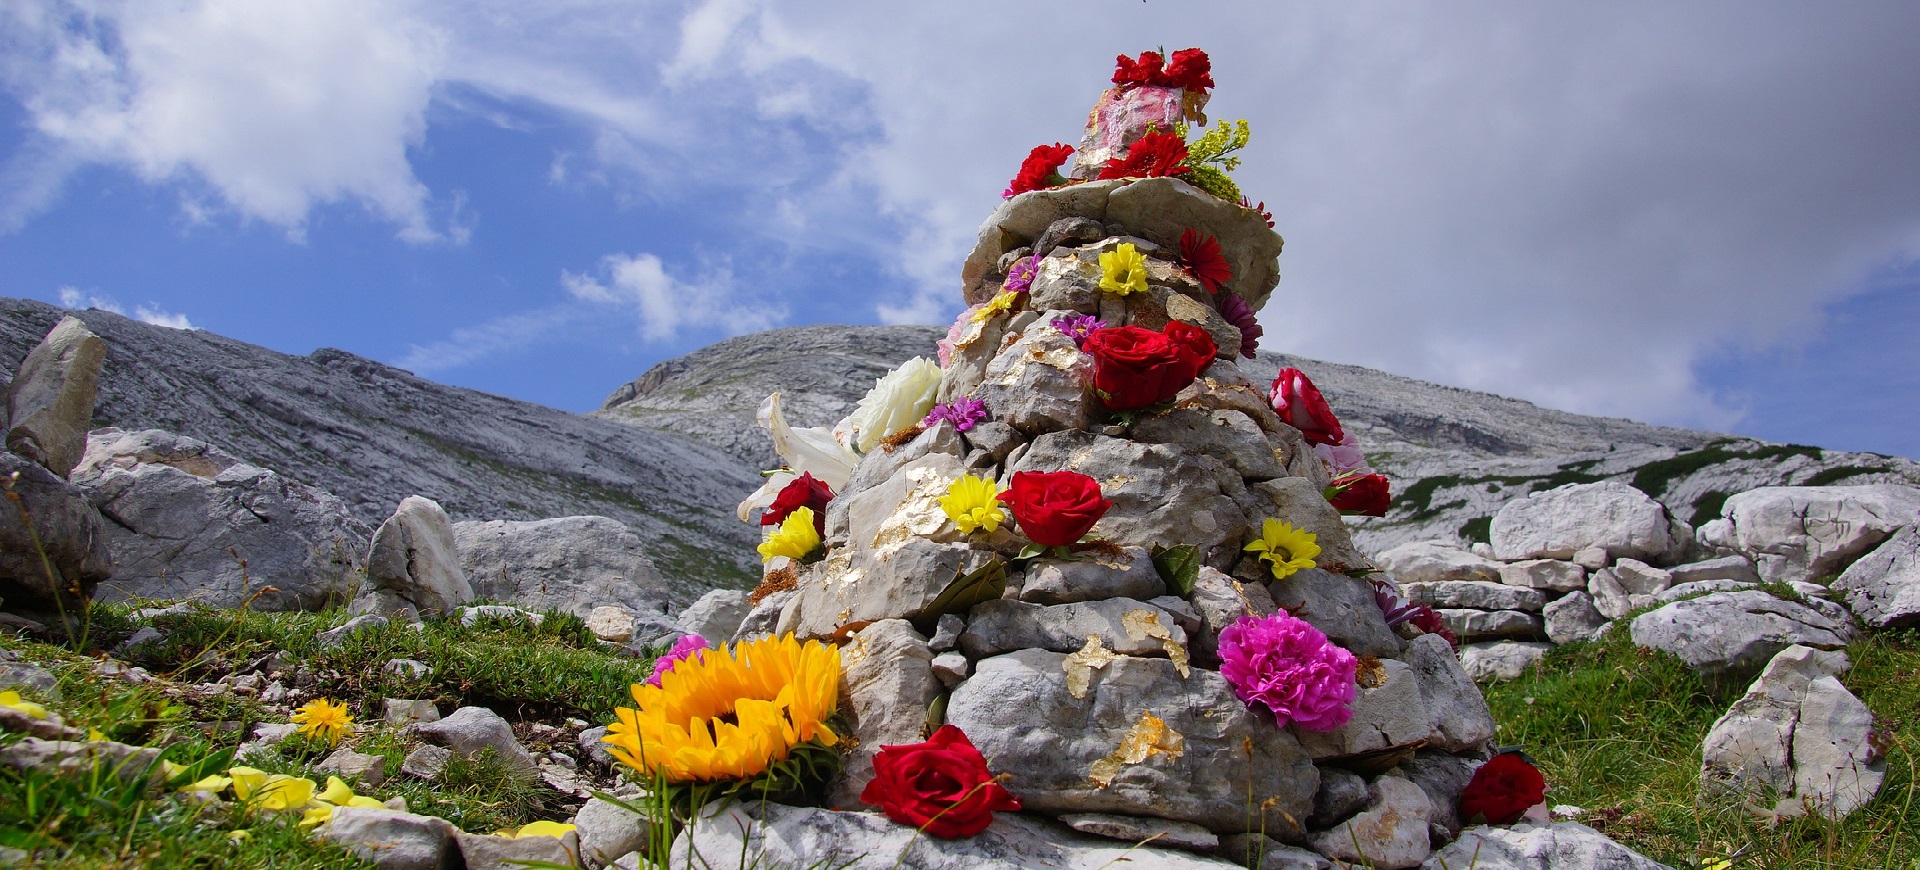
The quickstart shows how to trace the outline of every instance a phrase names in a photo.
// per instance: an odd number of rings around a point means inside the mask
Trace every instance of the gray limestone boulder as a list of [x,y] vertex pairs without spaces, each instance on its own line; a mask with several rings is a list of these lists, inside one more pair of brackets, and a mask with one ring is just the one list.
[[1280,478],[1248,484],[1244,501],[1250,534],[1258,534],[1266,518],[1280,519],[1315,535],[1322,552],[1315,559],[1317,567],[1336,573],[1371,569],[1373,565],[1356,550],[1342,516],[1325,498],[1322,485],[1303,477]]
[[1365,580],[1317,569],[1304,570],[1266,584],[1274,603],[1323,632],[1329,639],[1358,656],[1397,657],[1405,643],[1387,624],[1370,584]]
[[1848,567],[1830,588],[1863,624],[1876,628],[1904,627],[1920,624],[1920,527],[1907,526]]
[[1823,650],[1843,647],[1858,635],[1850,621],[1833,618],[1804,604],[1780,599],[1760,589],[1714,593],[1704,597],[1671,603],[1636,617],[1631,624],[1632,639],[1637,645],[1673,653],[1713,685],[1736,685],[1751,679],[1779,652],[1797,643]]
[[1502,565],[1445,541],[1412,541],[1389,549],[1377,555],[1376,561],[1401,584],[1464,581],[1496,583],[1501,582]]
[[1244,616],[1267,616],[1278,610],[1267,587],[1256,581],[1243,582],[1203,565],[1197,572],[1195,583],[1186,600],[1199,618],[1200,629],[1190,634],[1196,657],[1203,662],[1217,661],[1218,638],[1221,631]]
[[1464,669],[1451,645],[1438,635],[1424,634],[1410,641],[1401,660],[1412,667],[1416,676],[1420,703],[1434,721],[1435,736],[1428,747],[1456,753],[1481,751],[1496,733],[1496,727],[1485,699]]
[[321,840],[339,845],[380,870],[451,870],[464,864],[456,840],[457,828],[443,819],[387,809],[342,807],[335,810],[329,821],[317,829],[314,835]]
[[677,619],[677,627],[683,634],[698,634],[705,638],[710,646],[716,647],[732,640],[753,608],[747,593],[737,590],[717,589],[708,592],[682,612]]
[[629,853],[647,848],[651,824],[647,817],[610,801],[595,797],[587,801],[575,814],[571,821],[575,826],[579,844],[579,858],[589,867],[603,867]]
[[107,532],[101,515],[89,502],[84,491],[27,458],[11,452],[0,452],[0,481],[11,480],[11,490],[21,498],[19,503],[0,504],[0,599],[9,610],[36,608],[51,612],[62,607],[76,612],[91,596],[97,584],[110,576],[112,565]]
[[1110,598],[1150,599],[1166,593],[1165,585],[1145,548],[1132,547],[1115,554],[1099,551],[1091,552],[1071,561],[1048,558],[1036,559],[1030,562],[1021,580],[1017,594],[1020,600],[1040,604],[1061,604]]
[[474,599],[474,593],[462,570],[450,520],[439,504],[424,497],[408,496],[374,534],[366,563],[366,585],[350,610],[356,614],[415,617],[422,614],[444,615]]
[[[1312,807],[1318,773],[1293,736],[1260,722],[1217,673],[1196,669],[1184,675],[1174,661],[1119,656],[1089,669],[1082,660],[1043,650],[1024,650],[979,661],[973,676],[951,693],[946,721],[964,730],[996,770],[1013,774],[1006,786],[1031,810],[1046,813],[1103,812],[1189,821],[1223,834],[1259,830],[1281,837],[1296,836]],[[1250,791],[1274,798],[1261,813],[1250,813],[1245,795]]]
[[1539,558],[1569,559],[1585,548],[1603,548],[1616,559],[1623,556],[1656,561],[1668,560],[1675,550],[1670,519],[1663,505],[1625,483],[1609,481],[1587,484],[1572,484],[1510,500],[1493,517],[1490,529],[1491,542],[1497,557],[1505,562]]
[[974,549],[965,544],[941,544],[914,536],[897,545],[877,550],[842,549],[834,551],[824,560],[809,567],[792,596],[782,608],[773,634],[795,633],[801,640],[832,637],[842,625],[891,619],[916,619],[929,614],[927,609],[953,581],[1000,558],[991,551]]
[[1370,802],[1366,809],[1330,830],[1314,835],[1310,842],[1315,851],[1339,861],[1387,870],[1405,870],[1419,866],[1431,852],[1429,833],[1432,804],[1424,790],[1403,778],[1385,774],[1369,786]]
[[1587,568],[1577,563],[1563,560],[1531,559],[1505,564],[1500,567],[1500,580],[1505,584],[1519,587],[1560,592],[1581,590],[1586,587]]
[[1422,870],[1565,870],[1570,867],[1585,870],[1672,870],[1668,866],[1641,855],[1613,841],[1594,829],[1575,822],[1561,822],[1550,825],[1478,826],[1466,830],[1450,844],[1436,852],[1422,865]]
[[1362,753],[1441,737],[1435,715],[1439,711],[1426,707],[1420,696],[1420,676],[1411,666],[1398,660],[1381,660],[1378,675],[1362,684],[1351,707],[1352,715],[1346,724],[1331,731],[1313,731],[1295,727],[1291,729],[1309,755],[1318,760]]
[[1544,636],[1544,620],[1540,614],[1514,610],[1488,610],[1445,608],[1436,608],[1449,630],[1462,642],[1499,639],[1531,639]]
[[1006,423],[1027,436],[1058,430],[1085,428],[1097,404],[1086,386],[1091,377],[1091,357],[1081,352],[1072,339],[1045,323],[1062,312],[1049,312],[987,363],[981,383],[972,396],[983,402],[992,419]]
[[1439,582],[1407,582],[1403,580],[1401,584],[1402,596],[1407,602],[1428,604],[1438,608],[1467,608],[1485,610],[1514,610],[1538,613],[1543,609],[1546,602],[1545,595],[1538,590],[1492,582],[1443,581]]
[[640,538],[623,523],[606,517],[576,516],[529,521],[504,520],[457,522],[451,528],[460,566],[474,596],[538,611],[552,609],[585,618],[595,606],[616,605],[642,612],[665,612],[670,597]]
[[974,837],[950,840],[923,835],[878,813],[791,807],[768,802],[741,800],[702,817],[674,840],[669,867],[738,867],[741,855],[752,855],[757,867],[832,867],[841,870],[1028,870],[1039,866],[1056,870],[1099,870],[1116,867],[1150,867],[1159,870],[1231,870],[1239,864],[1152,845],[1141,846],[1077,832],[1055,822],[1021,813],[997,813],[989,827]]
[[456,832],[457,845],[466,870],[520,870],[535,866],[577,866],[576,858],[581,852],[579,838],[575,832],[568,832],[562,837],[539,836],[515,837],[466,833]]
[[1742,555],[1734,554],[1675,566],[1669,570],[1671,582],[1675,585],[1704,581],[1722,580],[1758,584],[1761,579],[1751,560]]
[[1499,642],[1466,644],[1460,650],[1460,661],[1466,672],[1477,681],[1508,681],[1517,679],[1535,667],[1553,647],[1553,643],[1500,641]]
[[842,676],[839,710],[849,721],[854,739],[840,772],[829,786],[828,803],[837,806],[859,806],[859,793],[874,776],[873,760],[882,746],[922,742],[929,731],[929,708],[943,688],[932,671],[932,653],[925,638],[902,619],[879,620],[855,633],[849,642],[841,646]]
[[1239,475],[1217,459],[1191,453],[1173,445],[1147,444],[1075,430],[1047,433],[1036,438],[1008,472],[1074,470],[1102,481],[1102,495],[1115,503],[1094,528],[1093,534],[1119,545],[1133,547],[1197,545],[1209,565],[1226,561],[1237,554],[1249,521],[1233,497],[1246,489]]
[[1873,715],[1837,678],[1849,668],[1846,653],[1794,645],[1776,654],[1745,694],[1715,724],[1702,743],[1701,799],[1705,801],[1733,798],[1775,816],[1797,816],[1809,811],[1835,818],[1843,817],[1872,800],[1883,783],[1886,764],[1874,742]]
[[1818,576],[1840,573],[1850,562],[1904,526],[1913,525],[1920,516],[1920,488],[1890,484],[1860,486],[1794,487],[1764,487],[1729,496],[1721,512],[1727,523],[1713,526],[1707,543],[1752,557],[1762,579],[1778,581],[1810,580]]
[[1544,631],[1554,644],[1564,644],[1595,639],[1611,621],[1596,608],[1592,597],[1584,592],[1572,592],[1548,604],[1544,609]]
[[460,708],[438,721],[420,723],[413,726],[414,731],[429,743],[447,748],[463,756],[470,757],[484,750],[490,750],[502,760],[528,773],[536,771],[538,766],[534,758],[516,739],[509,724],[496,713],[484,707],[469,706]]
[[1282,455],[1272,447],[1259,425],[1250,417],[1240,411],[1177,408],[1163,414],[1146,417],[1135,422],[1130,437],[1143,442],[1179,445],[1189,450],[1221,458],[1244,478],[1255,481],[1284,476],[1287,472]]
[[110,522],[105,528],[114,560],[113,576],[100,591],[104,601],[132,598],[186,599],[225,609],[248,607],[262,611],[315,610],[346,602],[358,586],[370,531],[338,497],[226,455],[204,442],[159,430],[101,429],[92,434],[72,479]]
[[26,357],[7,389],[6,450],[29,458],[62,479],[67,476],[83,456],[96,400],[99,376],[107,351],[106,342],[91,332],[77,317],[65,316]]
[[[1098,636],[1105,648],[1124,655],[1165,656],[1168,639],[1185,649],[1187,634],[1170,614],[1156,606],[1132,599],[1115,598],[1057,605],[1039,605],[1016,600],[1000,599],[983,602],[972,609],[965,629],[958,637],[958,646],[968,657],[976,660],[1022,649],[1045,649],[1066,654],[1083,648],[1090,637]],[[1164,629],[1164,637],[1154,636],[1145,626],[1150,623]]]

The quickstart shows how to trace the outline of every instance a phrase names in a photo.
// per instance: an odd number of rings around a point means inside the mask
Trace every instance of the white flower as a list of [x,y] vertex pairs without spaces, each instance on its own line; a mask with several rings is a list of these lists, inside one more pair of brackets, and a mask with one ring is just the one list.
[[921,357],[915,357],[876,381],[876,386],[865,395],[854,412],[841,424],[857,435],[856,447],[863,453],[869,451],[881,440],[919,423],[933,406],[942,375],[939,365],[934,361]]
[[1333,476],[1338,477],[1354,474],[1365,475],[1374,473],[1368,464],[1363,453],[1357,445],[1359,440],[1349,431],[1340,445],[1313,444],[1313,451],[1328,467]]
[[780,394],[776,392],[768,397],[758,409],[757,420],[770,434],[776,452],[785,463],[787,470],[769,476],[762,486],[737,507],[737,516],[744,522],[753,509],[769,507],[781,489],[803,473],[809,473],[837,492],[846,485],[860,457],[837,440],[832,430],[825,427],[795,429],[788,426],[780,407]]

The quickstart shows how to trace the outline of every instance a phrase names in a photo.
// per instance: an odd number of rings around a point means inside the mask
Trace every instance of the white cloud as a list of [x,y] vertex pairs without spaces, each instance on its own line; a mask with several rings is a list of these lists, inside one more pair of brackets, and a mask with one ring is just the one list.
[[734,285],[731,272],[724,264],[710,264],[695,281],[681,281],[668,274],[660,258],[647,252],[632,255],[616,254],[605,256],[593,274],[562,272],[561,284],[575,299],[603,306],[632,309],[637,317],[639,334],[648,341],[668,341],[696,329],[715,330],[729,336],[769,328],[780,323],[788,313],[784,306],[740,297]]
[[497,318],[477,326],[457,329],[446,339],[422,345],[409,345],[408,351],[393,365],[420,374],[433,374],[457,368],[498,354],[527,347],[549,338],[557,331],[581,321],[583,312],[574,307],[562,305],[538,310],[521,312]]
[[[92,308],[128,317],[127,309],[111,297],[91,294],[71,286],[62,286],[56,291],[59,304],[68,309]],[[181,330],[195,329],[186,315],[166,311],[154,303],[137,304],[131,317],[147,324]]]

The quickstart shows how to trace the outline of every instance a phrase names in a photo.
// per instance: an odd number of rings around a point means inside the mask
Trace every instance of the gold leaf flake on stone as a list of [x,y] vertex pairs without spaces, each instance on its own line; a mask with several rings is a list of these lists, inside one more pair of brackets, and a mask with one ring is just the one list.
[[1103,667],[1120,656],[1104,647],[1098,633],[1088,635],[1085,645],[1078,651],[1067,656],[1063,663],[1069,693],[1076,699],[1085,699],[1088,690],[1092,671]]
[[954,347],[961,349],[968,348],[981,338],[989,321],[970,321],[960,335],[954,342]]
[[1085,356],[1077,347],[1063,343],[1057,346],[1030,349],[1029,354],[1033,360],[1062,371],[1072,371],[1084,364]]
[[1135,609],[1123,614],[1122,625],[1130,638],[1137,641],[1152,638],[1159,639],[1170,659],[1184,679],[1190,675],[1189,658],[1184,645],[1172,637],[1170,629],[1160,622],[1158,613],[1142,609]]
[[1103,789],[1127,766],[1141,763],[1155,755],[1164,755],[1168,760],[1177,759],[1184,753],[1184,736],[1175,731],[1150,711],[1146,711],[1132,727],[1112,754],[1093,763],[1089,771],[1089,779]]
[[1131,476],[1121,475],[1114,475],[1101,482],[1103,490],[1108,489],[1122,487],[1133,482],[1138,479]]

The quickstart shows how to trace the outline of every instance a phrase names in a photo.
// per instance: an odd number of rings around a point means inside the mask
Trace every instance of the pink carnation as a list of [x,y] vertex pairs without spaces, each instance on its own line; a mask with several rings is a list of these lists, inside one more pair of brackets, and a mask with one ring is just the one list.
[[1257,702],[1269,708],[1282,728],[1290,721],[1309,731],[1331,731],[1345,724],[1352,715],[1351,705],[1357,694],[1357,659],[1348,651],[1330,642],[1324,634],[1306,622],[1284,613],[1266,617],[1244,616],[1221,632],[1219,642],[1222,675],[1233,686],[1237,696],[1250,706]]
[[941,368],[948,368],[951,364],[953,355],[957,348],[957,343],[970,323],[973,312],[978,311],[981,305],[974,305],[961,312],[949,329],[946,338],[937,342],[937,354]]
[[694,653],[710,648],[704,636],[697,634],[688,634],[680,637],[668,653],[655,660],[653,673],[647,681],[648,685],[659,686],[664,675],[669,672],[681,661],[691,657]]

